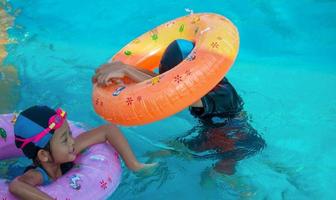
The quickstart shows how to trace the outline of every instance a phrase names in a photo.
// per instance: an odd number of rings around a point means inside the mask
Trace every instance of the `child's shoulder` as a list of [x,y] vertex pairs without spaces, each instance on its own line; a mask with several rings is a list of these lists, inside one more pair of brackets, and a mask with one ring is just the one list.
[[33,186],[39,185],[43,184],[43,176],[41,172],[35,168],[30,168],[32,169],[29,169],[22,175],[18,177],[18,180],[26,183]]

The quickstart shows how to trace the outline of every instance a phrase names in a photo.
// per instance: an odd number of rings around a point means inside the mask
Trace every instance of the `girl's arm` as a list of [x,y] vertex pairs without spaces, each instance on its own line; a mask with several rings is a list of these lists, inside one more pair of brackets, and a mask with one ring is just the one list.
[[78,136],[75,140],[75,153],[77,154],[86,148],[90,146],[98,143],[102,143],[108,141],[116,150],[120,154],[128,168],[134,171],[137,171],[143,168],[144,166],[143,164],[138,162],[133,153],[127,141],[117,126],[110,124],[112,125],[104,125],[86,132]]
[[122,78],[126,76],[136,82],[141,82],[145,80],[149,79],[158,75],[158,74],[155,73],[145,69],[136,68],[136,67],[126,64],[123,63],[119,61],[113,61],[115,62],[105,64],[100,66],[97,70],[96,68],[95,74],[92,78],[92,82],[97,84],[99,86],[107,86],[111,84],[112,80],[116,82],[120,82]]
[[148,70],[135,68],[136,67],[129,66],[131,67],[125,68],[126,76],[127,76],[136,82],[141,82],[154,77],[158,75],[159,74],[155,74],[155,73]]
[[9,190],[13,195],[19,199],[26,200],[24,199],[31,200],[31,199],[38,200],[53,200],[53,198],[52,198],[45,193],[36,188],[35,186],[42,184],[43,179],[41,174],[33,169],[28,171],[24,174],[23,175],[16,178],[9,184]]

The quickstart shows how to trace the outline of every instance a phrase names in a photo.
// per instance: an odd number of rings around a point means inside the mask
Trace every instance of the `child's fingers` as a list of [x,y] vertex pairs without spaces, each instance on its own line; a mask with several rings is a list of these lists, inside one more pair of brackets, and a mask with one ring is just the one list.
[[103,74],[101,69],[96,69],[95,71],[97,72],[93,75],[93,79],[96,80],[98,79],[99,81],[100,76]]
[[97,72],[94,76],[93,74],[92,81],[94,83],[96,83],[100,78],[100,77],[102,74],[98,72],[98,74]]
[[109,76],[110,75],[105,75],[107,74],[103,75],[104,83],[104,84],[106,87],[111,79]]
[[99,74],[97,75],[93,78],[96,84],[101,87],[105,87],[109,81],[108,75],[106,74]]
[[101,76],[100,74],[97,78],[97,82],[98,86],[103,86],[104,88],[105,84],[105,79],[103,73]]
[[101,86],[102,84],[102,80],[103,82],[102,78],[102,74],[99,74],[95,76],[96,84],[97,82],[98,86]]
[[105,86],[111,85],[114,81],[115,83],[117,82],[115,81],[119,79],[120,81],[119,77],[117,76],[111,76],[111,74],[104,74],[102,77],[104,85]]

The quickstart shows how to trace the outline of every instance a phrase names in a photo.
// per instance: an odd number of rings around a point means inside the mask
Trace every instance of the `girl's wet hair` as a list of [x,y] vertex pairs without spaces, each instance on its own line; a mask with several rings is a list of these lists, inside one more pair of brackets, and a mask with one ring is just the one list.
[[[55,110],[54,110],[47,106],[33,106],[29,108],[20,113],[19,117],[21,115],[30,120],[30,121],[43,128],[48,128],[49,118],[56,114]],[[35,162],[37,155],[38,151],[42,149],[46,150],[50,152],[50,140],[43,146],[38,146],[32,142],[28,143],[22,150],[25,156],[31,159]],[[22,121],[17,121],[14,126],[15,133],[15,137],[24,139],[28,137],[29,136],[25,137],[26,133],[31,132],[31,130],[26,130],[30,128],[28,126],[24,126],[25,120],[20,120]],[[16,147],[20,148],[22,144],[22,141],[16,140],[15,141]],[[26,129],[18,128],[21,127],[27,127],[29,128]],[[50,133],[53,134],[55,130],[51,130]],[[38,135],[38,132],[34,133]]]
[[159,71],[160,75],[161,74],[173,68],[185,59],[193,49],[194,45],[191,41],[180,39],[173,41],[166,49],[160,62]]

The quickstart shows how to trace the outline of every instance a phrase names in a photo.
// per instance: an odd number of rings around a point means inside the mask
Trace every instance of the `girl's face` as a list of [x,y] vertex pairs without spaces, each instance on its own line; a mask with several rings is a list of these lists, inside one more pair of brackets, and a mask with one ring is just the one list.
[[66,120],[61,127],[57,129],[56,129],[50,142],[50,150],[52,153],[53,158],[55,163],[60,164],[74,161],[76,157],[74,146],[74,139],[72,136],[72,134],[68,124]]

